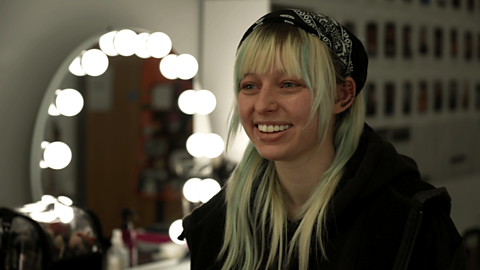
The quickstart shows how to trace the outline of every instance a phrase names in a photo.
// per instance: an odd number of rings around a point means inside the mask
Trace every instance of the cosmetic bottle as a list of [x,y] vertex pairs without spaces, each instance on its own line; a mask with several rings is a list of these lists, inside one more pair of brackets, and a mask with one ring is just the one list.
[[109,249],[107,253],[106,266],[106,270],[121,270],[129,267],[129,254],[127,249],[122,239],[122,233],[120,229],[114,229],[112,233],[111,243],[111,247]]

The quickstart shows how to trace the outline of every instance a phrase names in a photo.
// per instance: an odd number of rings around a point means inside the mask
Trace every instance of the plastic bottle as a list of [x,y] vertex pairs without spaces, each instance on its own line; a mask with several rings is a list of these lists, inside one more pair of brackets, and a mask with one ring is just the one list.
[[106,270],[121,270],[129,267],[129,254],[127,248],[126,248],[122,239],[122,233],[120,229],[115,229],[112,231],[111,246],[107,253]]

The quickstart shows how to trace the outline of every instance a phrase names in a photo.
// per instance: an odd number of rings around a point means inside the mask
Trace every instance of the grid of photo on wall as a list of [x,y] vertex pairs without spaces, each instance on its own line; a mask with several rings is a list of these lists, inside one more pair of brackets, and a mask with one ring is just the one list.
[[431,182],[454,180],[470,174],[480,174],[480,98],[480,0],[367,0],[363,1],[345,0],[320,0],[316,2],[304,0],[295,0],[295,6],[287,0],[272,0],[272,9],[295,7],[323,13],[332,17],[345,26],[363,42],[370,59],[368,81],[363,91],[367,101],[367,112],[366,122],[371,126],[386,140],[391,142],[400,153],[412,157],[417,163],[424,179]]
[[[363,42],[371,60],[369,79],[364,90],[367,102],[366,121],[378,131],[383,138],[393,143],[399,152],[414,158],[417,162],[425,180],[430,181],[452,180],[467,174],[480,173],[480,145],[477,141],[480,135],[480,1],[433,1],[421,0],[417,2],[404,0],[398,13],[389,12],[394,16],[382,16],[367,19],[363,25],[356,25],[353,20],[344,22],[345,26],[355,31],[357,27],[364,28]],[[388,4],[376,8],[391,8]]]

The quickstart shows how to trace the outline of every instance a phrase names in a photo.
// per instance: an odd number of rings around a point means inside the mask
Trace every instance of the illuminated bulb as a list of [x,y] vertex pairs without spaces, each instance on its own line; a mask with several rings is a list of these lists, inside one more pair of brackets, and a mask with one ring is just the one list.
[[73,203],[73,201],[69,198],[66,196],[60,196],[58,197],[58,201],[59,201],[63,204],[69,206],[71,206]]
[[142,34],[138,34],[137,37],[135,46],[135,53],[138,57],[143,58],[149,58],[150,56],[149,52],[147,50],[147,40],[150,34],[148,33],[140,33]]
[[44,169],[48,168],[48,167],[47,163],[43,160],[42,159],[39,163],[39,167],[42,169]]
[[137,35],[134,31],[128,29],[124,29],[116,33],[114,40],[114,47],[118,53],[119,54],[123,56],[130,56],[134,54],[135,52],[136,45]]
[[193,78],[197,73],[198,69],[198,63],[196,59],[192,55],[188,54],[180,54],[176,59],[174,67],[175,72],[177,77],[181,79],[186,80]]
[[186,114],[191,115],[195,113],[194,105],[195,101],[195,96],[196,92],[193,90],[186,90],[180,94],[178,101],[178,104],[181,111]]
[[100,50],[96,49],[92,49],[87,51],[82,55],[81,60],[81,65],[86,74],[90,75],[91,76],[99,76],[103,74],[107,69],[109,63],[108,58],[105,54],[105,53]]
[[185,243],[185,241],[179,240],[178,239],[178,235],[179,237],[183,230],[182,219],[181,221],[180,219],[175,221],[170,225],[169,232],[169,236],[172,241],[177,244],[181,244],[180,245]]
[[202,115],[206,115],[210,113],[215,109],[216,105],[216,99],[213,93],[207,90],[201,90],[196,92],[194,107],[195,112]]
[[177,79],[177,77],[174,68],[175,61],[177,57],[176,55],[172,54],[163,58],[160,63],[160,71],[163,76],[168,79],[172,80]]
[[164,33],[160,32],[155,32],[150,35],[147,40],[147,50],[149,54],[153,57],[157,58],[161,58],[164,57],[169,54],[172,48],[172,42],[168,35]]
[[58,110],[53,103],[51,104],[50,105],[48,110],[48,114],[52,116],[57,116],[61,114],[58,111]]
[[54,221],[57,217],[57,216],[55,211],[48,211],[46,212],[32,212],[31,214],[31,218],[39,222],[45,223],[49,223]]
[[57,216],[58,216],[61,222],[65,223],[69,223],[74,217],[74,213],[72,208],[68,206],[64,205],[60,203],[55,203],[54,207],[54,211]]
[[221,186],[220,185],[216,180],[212,179],[205,179],[200,182],[200,184],[198,190],[199,195],[198,195],[200,200],[203,204],[207,202],[221,190]]
[[38,212],[42,212],[46,210],[47,210],[48,205],[47,204],[43,204],[40,200],[40,202],[32,203],[24,205],[20,208],[16,209],[20,212],[25,213]]
[[119,53],[115,50],[114,43],[114,39],[118,31],[112,31],[110,32],[105,34],[100,37],[99,42],[100,49],[107,55],[110,56],[117,56],[118,54]]
[[86,74],[83,69],[81,65],[81,57],[79,56],[77,56],[72,62],[69,67],[69,71],[73,74],[77,76],[82,76],[86,75]]
[[72,157],[72,153],[68,145],[62,142],[57,141],[57,142],[50,143],[44,152],[44,159],[48,166],[49,167],[57,170],[65,168],[70,162]]
[[42,141],[41,144],[41,148],[44,149],[50,144],[48,141]]
[[224,148],[224,142],[222,138],[218,135],[213,133],[209,133],[211,134],[206,134],[203,139],[203,155],[209,158],[215,158],[219,156],[223,152]]
[[84,103],[83,97],[77,90],[71,89],[65,89],[58,94],[55,101],[56,107],[61,114],[67,116],[73,116],[77,114],[82,110]]
[[198,197],[198,190],[201,179],[197,178],[190,178],[184,185],[183,190],[183,194],[186,199],[191,202],[196,203],[200,201]]
[[187,150],[189,154],[195,157],[202,157],[203,155],[203,142],[204,134],[199,133],[195,133],[190,136],[187,140],[186,145]]
[[43,195],[41,198],[41,202],[44,204],[51,204],[57,202],[57,201],[54,196],[50,195]]

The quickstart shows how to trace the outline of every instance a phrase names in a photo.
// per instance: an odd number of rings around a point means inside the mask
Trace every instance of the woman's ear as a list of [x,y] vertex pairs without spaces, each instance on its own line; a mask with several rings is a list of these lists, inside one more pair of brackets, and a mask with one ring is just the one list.
[[337,95],[335,101],[333,112],[334,114],[338,114],[344,111],[350,107],[352,105],[356,95],[356,86],[355,82],[352,77],[346,77],[344,82],[340,84],[337,85]]

